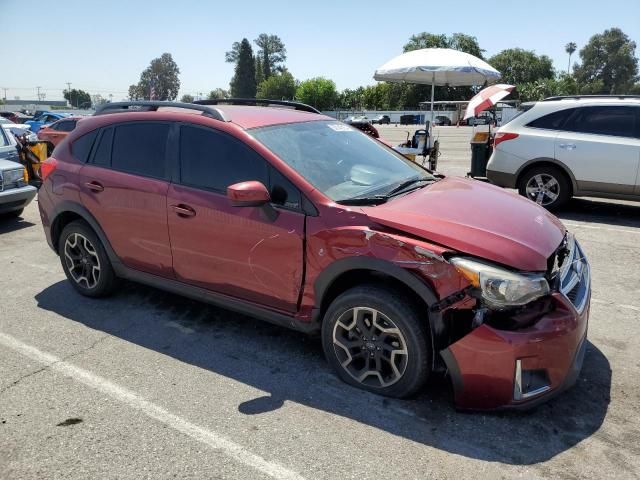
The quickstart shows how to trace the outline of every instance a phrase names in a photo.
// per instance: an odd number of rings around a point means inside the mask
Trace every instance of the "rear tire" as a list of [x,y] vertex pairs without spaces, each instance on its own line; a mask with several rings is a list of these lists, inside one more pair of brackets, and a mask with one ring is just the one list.
[[386,396],[402,398],[416,393],[425,383],[430,373],[430,344],[426,318],[418,314],[418,309],[411,300],[401,292],[392,291],[373,285],[363,285],[346,291],[334,300],[325,314],[322,329],[322,342],[325,355],[329,363],[343,381],[353,386]]
[[84,221],[77,220],[70,223],[64,228],[60,236],[58,251],[64,272],[72,286],[82,295],[95,298],[107,296],[112,293],[116,286],[116,277],[104,247],[95,233]]
[[519,194],[537,203],[550,211],[556,210],[564,205],[572,197],[570,183],[565,173],[557,167],[542,165],[544,166],[534,167],[524,172],[520,177],[518,184]]

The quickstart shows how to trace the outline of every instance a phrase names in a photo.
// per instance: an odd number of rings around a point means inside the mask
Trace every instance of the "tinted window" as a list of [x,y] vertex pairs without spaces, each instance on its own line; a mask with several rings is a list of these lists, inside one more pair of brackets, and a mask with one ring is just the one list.
[[180,148],[181,181],[185,184],[225,192],[228,186],[242,181],[257,180],[267,185],[267,162],[254,151],[239,141],[226,134],[203,128],[181,126]]
[[541,117],[527,124],[527,126],[535,128],[547,129],[556,130],[561,130],[566,121],[569,117],[576,109],[572,108],[571,109],[561,110]]
[[269,169],[270,177],[270,193],[273,204],[281,205],[287,208],[296,209],[301,209],[301,196],[299,190],[285,177],[277,170],[271,166]]
[[77,139],[72,143],[71,148],[72,156],[83,163],[87,161],[89,157],[90,152],[98,132],[97,129],[82,136]]
[[586,107],[580,108],[567,127],[567,130],[583,133],[618,136],[629,137],[634,137],[636,132],[635,128],[636,114],[636,110],[634,107],[614,106],[600,106],[598,107]]
[[74,129],[76,125],[76,121],[75,120],[71,120],[69,121],[63,121],[56,124],[56,130],[65,132],[69,132],[73,130]]
[[93,157],[92,163],[97,165],[106,167],[111,165],[111,152],[113,136],[113,128],[109,128],[102,131],[100,138],[98,141],[95,153]]
[[131,123],[115,127],[111,162],[112,168],[131,173],[158,178],[166,178],[166,160],[165,155],[169,125],[160,123]]

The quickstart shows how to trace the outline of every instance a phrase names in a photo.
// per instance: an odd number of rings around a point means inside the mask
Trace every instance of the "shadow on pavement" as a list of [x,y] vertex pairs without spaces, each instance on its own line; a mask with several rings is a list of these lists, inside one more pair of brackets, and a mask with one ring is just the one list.
[[337,379],[324,360],[319,340],[247,317],[143,286],[125,282],[117,295],[107,300],[92,300],[79,296],[66,281],[60,281],[36,295],[38,306],[72,320],[130,342],[265,391],[270,394],[238,404],[239,413],[257,415],[280,408],[286,400],[335,414],[416,442],[466,457],[508,464],[526,465],[545,461],[574,446],[597,431],[603,422],[610,400],[611,371],[607,358],[589,342],[582,373],[575,387],[531,412],[481,413],[460,413],[455,411],[448,381],[434,376],[425,392],[410,400],[388,399],[352,388]]
[[636,203],[616,203],[615,201],[605,200],[578,198],[573,198],[566,206],[556,213],[558,217],[563,220],[578,221],[611,225],[611,226],[640,228],[640,202]]
[[12,217],[4,215],[0,215],[0,234],[12,232],[20,230],[26,228],[34,226],[35,224],[29,221],[23,219],[19,217]]

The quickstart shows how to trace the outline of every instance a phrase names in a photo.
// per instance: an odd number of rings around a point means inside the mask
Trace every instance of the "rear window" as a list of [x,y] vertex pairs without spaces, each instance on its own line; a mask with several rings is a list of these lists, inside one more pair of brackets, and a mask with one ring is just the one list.
[[92,161],[95,165],[107,167],[111,165],[111,151],[113,136],[113,128],[110,128],[103,130],[98,141]]
[[157,178],[166,178],[166,158],[165,153],[169,128],[169,124],[159,123],[131,123],[117,126],[115,130],[112,149],[111,164],[112,168],[126,172]]
[[90,152],[97,135],[98,131],[94,130],[78,138],[72,143],[71,148],[72,156],[76,159],[84,163],[86,163],[89,157]]
[[74,120],[67,120],[69,121],[64,121],[57,123],[56,128],[56,130],[65,132],[69,132],[73,130],[74,129],[76,125],[76,121]]
[[547,115],[538,118],[527,124],[528,127],[544,129],[555,130],[562,130],[563,126],[569,117],[576,109],[574,108],[570,108],[563,110],[557,111]]

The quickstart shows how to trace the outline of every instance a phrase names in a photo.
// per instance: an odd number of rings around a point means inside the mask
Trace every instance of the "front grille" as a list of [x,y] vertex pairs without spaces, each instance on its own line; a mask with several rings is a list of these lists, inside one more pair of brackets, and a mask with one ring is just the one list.
[[566,256],[559,267],[558,276],[559,274],[558,287],[561,293],[565,295],[571,302],[579,313],[582,313],[586,305],[590,289],[590,266],[580,246],[573,236],[568,234],[565,248],[566,250]]

